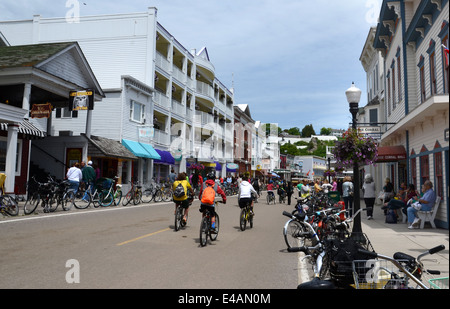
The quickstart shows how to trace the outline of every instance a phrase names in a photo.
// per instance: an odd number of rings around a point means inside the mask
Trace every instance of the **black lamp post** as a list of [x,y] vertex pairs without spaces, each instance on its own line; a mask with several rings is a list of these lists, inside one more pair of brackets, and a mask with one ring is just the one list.
[[[356,87],[354,83],[352,85],[346,92],[347,100],[350,106],[350,112],[352,115],[352,128],[357,130],[357,116],[359,108],[358,106],[361,96],[361,90]],[[360,195],[359,172],[359,166],[357,162],[355,162],[353,168],[353,183],[354,187],[353,206],[353,215],[360,209]],[[353,232],[362,232],[361,221],[361,213],[354,219]]]

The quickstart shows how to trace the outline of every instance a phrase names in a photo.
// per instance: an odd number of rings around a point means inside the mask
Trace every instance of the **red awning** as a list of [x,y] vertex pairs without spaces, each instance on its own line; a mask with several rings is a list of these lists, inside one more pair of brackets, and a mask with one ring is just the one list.
[[378,158],[377,162],[394,162],[402,160],[406,160],[407,156],[406,155],[406,151],[404,146],[386,146],[382,147],[378,147]]

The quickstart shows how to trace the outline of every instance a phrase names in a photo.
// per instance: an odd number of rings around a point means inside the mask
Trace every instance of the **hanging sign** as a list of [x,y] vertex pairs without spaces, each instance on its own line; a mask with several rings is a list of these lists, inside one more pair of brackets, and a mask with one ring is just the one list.
[[45,118],[49,118],[52,112],[52,105],[49,103],[45,103],[47,104],[34,104],[30,112],[30,117],[33,118],[39,118],[37,119]]
[[72,111],[89,110],[93,110],[94,108],[94,91],[90,90],[84,90],[80,91],[71,91],[69,94],[69,110]]

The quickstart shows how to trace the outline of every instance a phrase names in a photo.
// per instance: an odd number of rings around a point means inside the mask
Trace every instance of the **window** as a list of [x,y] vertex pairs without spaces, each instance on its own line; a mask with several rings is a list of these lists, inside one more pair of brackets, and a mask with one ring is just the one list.
[[430,69],[431,87],[431,95],[435,95],[437,92],[437,82],[436,77],[435,58],[435,52],[434,52],[430,54],[429,62],[430,60]]
[[390,77],[389,75],[387,81],[388,89],[387,94],[388,110],[388,115],[391,115],[391,90]]
[[421,103],[425,102],[426,98],[426,94],[425,81],[424,67],[422,66],[420,69],[420,83],[421,99]]
[[74,111],[70,112],[69,108],[57,108],[56,107],[55,118],[63,118],[67,119],[74,118],[78,118],[78,111]]
[[370,109],[369,112],[369,121],[370,123],[376,125],[374,124],[378,123],[378,110],[376,109]]
[[131,101],[130,110],[130,119],[133,121],[140,123],[145,123],[145,107],[143,104],[133,101]]
[[429,155],[425,155],[420,157],[420,164],[421,176],[420,174],[421,180],[421,185],[427,180],[429,180]]
[[396,101],[396,86],[395,69],[395,63],[394,66],[392,68],[392,92],[393,110],[396,108],[397,99]]
[[443,197],[443,169],[442,152],[439,152],[434,154],[434,163],[435,171],[434,171],[436,179],[435,189],[438,196]]

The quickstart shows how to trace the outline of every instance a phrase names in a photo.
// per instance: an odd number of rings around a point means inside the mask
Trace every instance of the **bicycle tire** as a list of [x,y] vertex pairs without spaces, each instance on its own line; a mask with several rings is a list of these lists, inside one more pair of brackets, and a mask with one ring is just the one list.
[[73,205],[78,209],[85,209],[89,207],[91,203],[92,197],[92,196],[88,191],[85,197],[85,193],[86,192],[78,190],[74,197]]
[[119,190],[115,192],[114,197],[114,203],[113,201],[114,206],[116,206],[120,205],[120,203],[122,199],[122,192],[123,191]]
[[19,207],[15,199],[8,195],[5,195],[1,197],[1,205],[2,203],[4,207],[4,211],[11,216],[17,216],[19,212]]
[[165,202],[169,202],[172,201],[173,194],[171,189],[168,188],[164,190],[162,197]]
[[59,205],[58,197],[54,195],[48,199],[48,201],[47,208],[49,212],[55,212]]
[[74,195],[75,197],[74,191],[69,190],[69,191],[64,194],[62,201],[62,207],[64,211],[69,211],[72,207],[74,200]]
[[153,200],[154,198],[154,202],[161,202],[162,200],[162,194],[161,190],[157,190],[154,195]]
[[210,233],[209,231],[209,236],[211,240],[211,241],[215,241],[217,238],[219,233],[220,223],[219,216],[216,212],[215,217],[215,227],[216,233]]
[[27,215],[28,215],[34,212],[39,204],[40,202],[40,196],[38,192],[35,192],[29,197],[25,203],[24,208],[24,214]]
[[205,247],[207,244],[207,240],[209,233],[209,226],[210,226],[209,222],[209,218],[205,216],[205,217],[202,218],[200,228],[200,243],[201,247]]
[[130,190],[123,199],[122,202],[123,207],[124,206],[127,206],[130,202],[133,196],[132,192]]
[[285,241],[286,244],[288,248],[299,247],[304,246],[305,244],[305,239],[308,232],[305,226],[298,221],[294,220],[290,220],[286,225],[286,228],[283,229],[283,233]]
[[177,205],[175,213],[175,223],[174,225],[175,231],[179,231],[181,227],[182,215],[182,207],[179,205]]
[[153,194],[151,189],[149,188],[147,189],[145,189],[142,194],[142,202],[145,203],[150,203],[153,199]]
[[100,206],[104,207],[108,207],[113,203],[114,199],[110,191],[108,190],[104,190],[98,194],[99,198],[98,202]]
[[133,204],[136,205],[140,204],[142,200],[142,192],[140,191],[136,191],[134,195],[133,196]]
[[240,214],[240,229],[241,231],[245,231],[246,227],[247,220],[246,219],[246,214],[247,212],[245,208],[242,208]]

